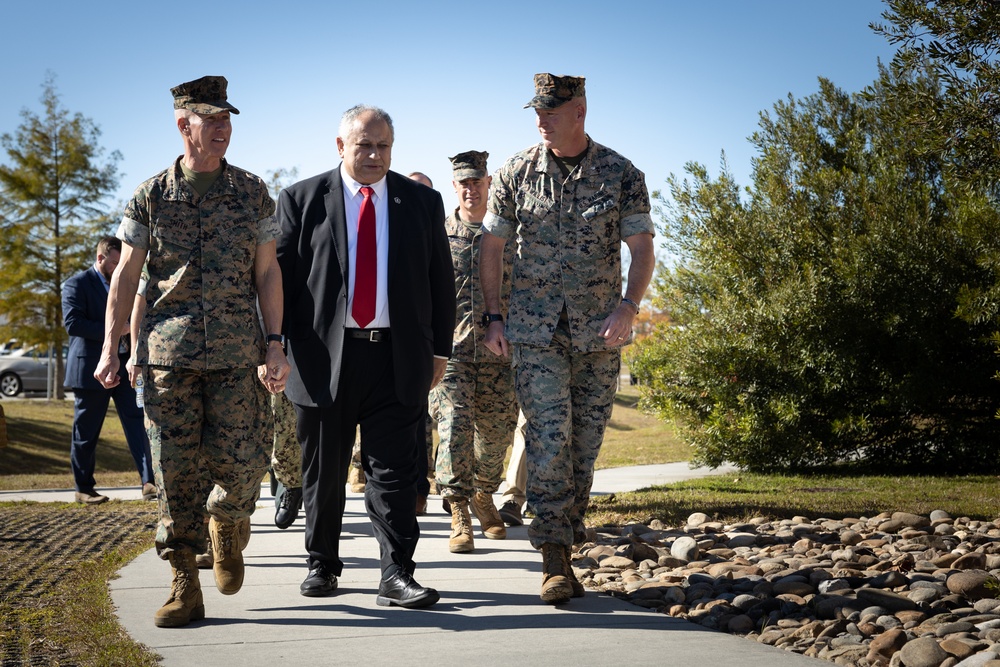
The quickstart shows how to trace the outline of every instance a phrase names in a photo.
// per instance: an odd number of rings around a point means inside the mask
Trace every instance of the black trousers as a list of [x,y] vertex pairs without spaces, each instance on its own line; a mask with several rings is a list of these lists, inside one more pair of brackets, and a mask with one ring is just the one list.
[[311,569],[322,563],[339,577],[343,569],[339,548],[346,498],[345,487],[357,425],[361,426],[361,462],[366,475],[365,504],[380,551],[380,564],[383,577],[390,576],[400,569],[412,573],[415,567],[413,556],[419,535],[416,513],[418,455],[426,457],[425,442],[417,440],[417,426],[424,423],[426,409],[424,405],[408,406],[399,402],[395,390],[391,343],[346,338],[336,400],[330,407],[310,407],[296,404],[297,432],[302,451],[303,499],[306,518],[305,543]]
[[425,403],[422,409],[425,414],[425,419],[417,425],[417,432],[416,436],[419,444],[423,445],[425,456],[418,456],[417,466],[419,475],[417,481],[417,491],[418,495],[426,497],[430,494],[429,465],[427,452],[431,450],[433,446],[432,438],[428,437],[427,419],[429,419],[428,413],[428,404]]

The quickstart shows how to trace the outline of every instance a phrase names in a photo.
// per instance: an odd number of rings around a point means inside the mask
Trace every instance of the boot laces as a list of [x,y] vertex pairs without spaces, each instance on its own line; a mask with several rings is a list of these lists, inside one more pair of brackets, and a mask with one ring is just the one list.
[[461,532],[471,532],[471,521],[468,512],[468,505],[463,503],[452,501],[452,514],[456,529],[457,529]]
[[236,529],[236,525],[226,524],[220,524],[217,530],[219,541],[219,547],[217,551],[218,560],[224,560],[235,552],[233,549]]
[[185,563],[183,567],[178,567],[179,563],[175,564],[173,570],[174,575],[171,587],[171,599],[181,599],[186,591],[195,585],[194,580],[195,575],[192,571],[195,567],[193,561],[190,563]]

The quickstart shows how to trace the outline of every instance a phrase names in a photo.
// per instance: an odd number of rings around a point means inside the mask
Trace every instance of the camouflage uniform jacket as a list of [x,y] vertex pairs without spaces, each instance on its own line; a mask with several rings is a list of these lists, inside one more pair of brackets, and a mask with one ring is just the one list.
[[[445,221],[455,273],[456,303],[456,322],[451,360],[463,362],[478,362],[509,363],[509,359],[492,354],[484,345],[485,329],[481,325],[481,318],[486,309],[481,286],[479,265],[482,230],[473,231],[461,220],[458,208]],[[514,250],[512,243],[505,246],[503,278],[501,292],[501,311],[505,310],[509,291],[511,268]]]
[[266,352],[257,313],[254,263],[257,246],[275,239],[280,232],[274,217],[275,206],[262,179],[223,161],[223,171],[208,192],[201,198],[183,178],[178,159],[174,165],[141,184],[128,203],[117,234],[123,242],[148,253],[147,311],[141,326],[136,359],[139,364],[213,370],[253,367],[263,362]]
[[541,143],[511,157],[494,175],[483,229],[509,241],[517,235],[517,247],[505,335],[510,342],[549,347],[564,305],[567,313],[574,350],[587,352],[607,349],[599,331],[603,321],[622,303],[621,240],[637,233],[655,233],[644,174],[621,155],[589,139],[585,156],[564,181],[559,165]]

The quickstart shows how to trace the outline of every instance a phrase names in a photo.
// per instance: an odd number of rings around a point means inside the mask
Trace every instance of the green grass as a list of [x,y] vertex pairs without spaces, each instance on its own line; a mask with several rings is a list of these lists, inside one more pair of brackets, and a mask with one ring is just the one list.
[[611,419],[605,432],[605,438],[596,463],[597,469],[686,461],[691,458],[691,449],[675,436],[672,426],[638,410],[639,391],[635,387],[623,383],[616,396]]
[[702,512],[717,520],[731,523],[759,516],[774,518],[804,516],[810,519],[874,516],[882,512],[905,511],[926,515],[938,508],[958,517],[963,516],[979,520],[993,520],[1000,516],[1000,497],[995,492],[1000,479],[994,476],[944,477],[886,476],[789,476],[736,473],[703,478],[645,490],[594,498],[587,519],[595,525],[622,525],[634,522],[648,523],[656,518],[669,525],[683,524],[692,512]]
[[[5,400],[2,404],[6,419],[9,444],[0,450],[0,490],[73,488],[74,483],[70,465],[70,449],[73,413],[73,401],[25,400]],[[95,475],[98,487],[138,486],[140,480],[126,442],[123,431],[112,401],[105,421],[97,448]]]

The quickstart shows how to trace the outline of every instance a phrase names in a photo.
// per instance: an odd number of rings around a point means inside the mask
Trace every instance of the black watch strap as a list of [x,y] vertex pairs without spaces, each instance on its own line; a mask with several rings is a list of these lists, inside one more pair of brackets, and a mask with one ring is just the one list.
[[268,334],[266,337],[266,343],[274,342],[278,342],[283,348],[285,344],[285,336],[278,334]]
[[503,318],[502,314],[496,313],[484,313],[481,320],[482,326],[487,327],[493,322],[498,321],[502,322]]

